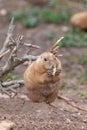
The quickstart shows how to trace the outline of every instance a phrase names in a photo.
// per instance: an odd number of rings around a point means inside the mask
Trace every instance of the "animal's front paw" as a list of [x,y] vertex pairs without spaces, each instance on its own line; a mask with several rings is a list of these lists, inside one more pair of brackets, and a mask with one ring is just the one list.
[[52,69],[48,69],[47,72],[48,76],[52,76],[53,74],[53,70]]
[[[48,76],[53,76],[53,70],[51,69],[50,68],[47,72]],[[55,76],[59,75],[61,73],[61,69],[56,69]]]
[[55,75],[59,75],[61,73],[61,69],[58,69],[55,74]]

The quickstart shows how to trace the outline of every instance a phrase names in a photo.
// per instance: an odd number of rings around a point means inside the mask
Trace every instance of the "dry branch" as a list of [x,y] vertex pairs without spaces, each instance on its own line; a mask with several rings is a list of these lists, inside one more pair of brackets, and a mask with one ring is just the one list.
[[60,37],[62,38],[58,39],[56,43],[51,47],[50,52],[57,56],[60,56],[58,55],[57,54],[58,50],[59,46],[58,47],[59,42],[65,37]]
[[0,61],[4,56],[5,55],[9,52],[11,51],[9,50],[7,50],[1,54],[0,55]]
[[35,59],[39,56],[26,55],[28,54],[24,55],[24,56],[20,58],[15,58],[17,59],[13,60],[13,57],[10,57],[8,61],[0,70],[0,79],[2,79],[2,77],[3,77],[8,73],[15,69],[15,68],[21,64],[22,64],[26,61],[27,61],[31,60],[29,61],[33,60],[31,61],[37,60]]
[[0,55],[7,49],[9,42],[9,41],[12,36],[15,26],[16,25],[13,25],[14,18],[12,18],[11,22],[10,22],[7,34],[7,36],[3,45],[2,49],[0,51]]
[[22,80],[13,80],[9,81],[6,81],[1,83],[3,87],[7,87],[11,85],[18,84],[19,84],[23,85],[24,83],[24,81]]
[[0,66],[0,90],[5,93],[9,94],[8,91],[11,90],[13,92],[15,92],[15,88],[19,87],[19,86],[23,85],[23,80],[19,80],[9,81],[6,82],[3,80],[6,75],[10,72],[14,70],[15,68],[21,64],[22,64],[26,61],[32,61],[36,60],[38,56],[36,56],[30,55],[26,53],[24,54],[20,57],[18,55],[20,48],[27,46],[28,50],[32,48],[34,48],[39,49],[40,47],[36,45],[25,43],[27,44],[23,43],[23,36],[18,36],[15,38],[13,38],[13,33],[15,26],[13,23],[14,19],[12,19],[9,25],[9,26],[6,39],[1,50],[0,51],[0,60],[9,52],[7,60],[6,58],[6,63],[5,61],[4,65]]
[[[31,48],[39,48],[41,47],[34,45],[26,43],[28,44],[26,44],[22,42],[23,38],[23,36],[18,36],[17,38],[13,39],[12,37],[13,33],[12,35],[15,26],[13,24],[13,19],[12,19],[8,29],[8,31],[6,39],[0,52],[0,58],[1,60],[3,56],[9,51],[10,51],[10,54],[8,58],[6,63],[0,68],[0,80],[2,80],[5,75],[6,75],[13,70],[19,65],[24,63],[26,61],[32,60],[30,61],[36,60],[37,56],[33,56],[31,55],[25,54],[21,57],[19,58],[17,55],[18,51],[20,48],[21,47],[24,45],[26,45],[30,47]],[[10,48],[9,49],[9,50],[6,49]]]
[[[12,91],[16,96],[17,93],[15,89],[20,87],[24,85],[24,81],[22,80],[10,80],[12,81],[8,81],[2,82],[0,84],[0,88],[1,92],[6,94],[10,96],[11,96]],[[11,92],[11,93],[10,94],[10,92]]]
[[30,44],[26,43],[23,45],[30,47],[40,49],[40,46]]
[[65,37],[61,37],[61,38],[57,40],[55,44],[51,47],[50,51],[53,52],[55,49],[56,47],[56,49],[60,47],[58,46],[59,42]]
[[87,109],[81,106],[79,106],[75,103],[70,100],[70,99],[60,95],[58,95],[57,98],[60,99],[64,100],[66,103],[75,108],[79,110],[81,110],[87,112]]

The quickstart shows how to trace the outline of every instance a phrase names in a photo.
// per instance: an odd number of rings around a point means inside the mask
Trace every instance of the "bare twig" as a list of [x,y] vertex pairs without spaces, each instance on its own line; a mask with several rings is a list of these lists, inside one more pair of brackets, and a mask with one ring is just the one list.
[[40,49],[40,46],[31,44],[26,43],[23,45],[30,47],[38,49]]
[[58,55],[57,54],[59,46],[58,47],[59,42],[65,37],[60,37],[62,38],[58,39],[56,43],[51,47],[50,52],[53,53],[57,58]]
[[60,47],[58,46],[59,42],[65,37],[60,37],[62,38],[58,39],[56,43],[51,47],[50,51],[52,52],[58,49]]
[[9,51],[10,53],[10,49],[7,50],[1,54],[0,55],[0,61],[2,59],[4,55],[6,55]]
[[2,49],[0,50],[0,54],[1,54],[7,49],[9,42],[9,41],[12,36],[15,26],[16,25],[13,25],[14,18],[12,18],[11,22],[10,22],[7,34],[7,36],[3,45]]

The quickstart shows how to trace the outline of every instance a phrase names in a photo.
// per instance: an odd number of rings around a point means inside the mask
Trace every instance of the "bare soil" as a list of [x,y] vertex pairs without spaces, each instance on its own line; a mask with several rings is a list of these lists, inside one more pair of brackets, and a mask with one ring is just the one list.
[[[15,127],[11,130],[87,130],[87,113],[76,109],[71,107],[61,100],[57,99],[56,100],[53,104],[56,108],[50,106],[44,103],[34,103],[30,101],[27,97],[27,91],[25,87],[24,87],[17,89],[18,93],[16,97],[15,95],[15,98],[10,98],[6,95],[0,93],[0,120],[2,120],[7,119],[12,121],[15,123]],[[86,98],[81,96],[81,93],[83,93],[87,92],[87,84],[84,83],[86,82],[83,82],[85,78],[84,74],[87,70],[87,66],[83,66],[78,62],[80,57],[87,54],[87,48],[60,48],[59,53],[63,54],[63,57],[59,57],[62,63],[63,69],[63,76],[61,85],[59,93],[62,95],[67,97],[74,101],[74,102],[80,106],[87,108],[87,100]],[[51,31],[54,32],[55,36],[55,40],[65,35],[64,27],[68,27],[68,25],[55,25],[49,24],[51,25],[45,24],[41,24],[37,27],[32,29],[26,29],[23,27],[21,22],[17,22],[16,25],[15,34],[23,34],[26,42],[30,42],[41,46],[41,49],[37,51],[34,51],[31,53],[35,55],[48,50],[51,45],[51,38],[50,40],[43,34],[47,31]],[[23,10],[23,8],[27,6],[27,2],[22,0],[21,1],[15,0],[8,0],[10,1],[4,0],[0,0],[0,9],[4,8],[5,9],[7,10],[7,14],[8,14],[12,11],[19,10]],[[2,44],[6,36],[7,29],[9,24],[9,21],[7,15],[5,16],[0,16],[0,42],[1,42],[0,46],[2,46]],[[22,65],[21,66],[16,68],[14,72],[14,74],[23,76],[23,73],[26,68],[26,66]],[[76,6],[76,2],[70,1],[72,2],[68,3],[73,9],[75,6],[75,12],[79,10],[83,10],[84,7],[80,6]],[[26,50],[22,50],[22,54],[24,51]]]

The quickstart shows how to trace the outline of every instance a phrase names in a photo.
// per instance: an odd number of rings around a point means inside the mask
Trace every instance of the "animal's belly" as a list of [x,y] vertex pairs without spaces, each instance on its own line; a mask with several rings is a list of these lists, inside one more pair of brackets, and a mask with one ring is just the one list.
[[49,102],[53,102],[54,101],[56,97],[58,92],[59,86],[58,82],[53,84],[52,83],[48,84],[45,84],[41,86],[38,86],[37,89],[29,90],[29,97],[32,101],[37,102],[44,102],[42,101]]
[[39,92],[44,96],[48,96],[53,93],[57,91],[58,91],[58,85],[56,84],[51,84],[53,83],[50,84],[45,86],[39,89],[41,90]]

